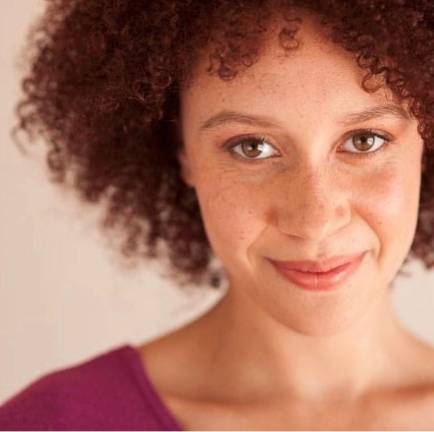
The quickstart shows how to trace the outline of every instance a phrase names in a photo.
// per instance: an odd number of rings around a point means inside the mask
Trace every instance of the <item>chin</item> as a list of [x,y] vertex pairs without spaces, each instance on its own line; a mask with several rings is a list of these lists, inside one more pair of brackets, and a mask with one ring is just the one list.
[[381,290],[382,283],[373,280],[365,281],[356,278],[335,290],[323,292],[313,292],[304,290],[291,284],[280,281],[275,284],[261,285],[268,287],[266,291],[260,290],[251,294],[256,297],[255,301],[260,304],[262,309],[275,320],[293,331],[306,336],[323,337],[336,335],[357,326],[364,317],[369,316],[375,306],[384,296],[384,290]]

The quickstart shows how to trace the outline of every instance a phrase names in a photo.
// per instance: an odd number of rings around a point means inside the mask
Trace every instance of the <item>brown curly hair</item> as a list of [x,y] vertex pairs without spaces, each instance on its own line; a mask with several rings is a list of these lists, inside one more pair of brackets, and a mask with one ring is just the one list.
[[[362,83],[365,91],[370,77],[380,77],[399,101],[408,101],[409,111],[418,121],[418,130],[424,141],[422,184],[417,231],[409,254],[422,260],[427,270],[434,266],[434,4],[431,0],[67,0],[50,0],[44,13],[31,29],[25,51],[28,56],[29,71],[22,81],[24,95],[16,107],[18,122],[12,136],[23,129],[33,141],[34,131],[43,136],[49,147],[46,158],[52,181],[72,187],[84,203],[105,201],[106,206],[101,225],[104,229],[116,227],[122,236],[121,255],[130,262],[134,258],[168,257],[170,274],[181,286],[201,283],[205,279],[213,287],[220,287],[222,269],[211,269],[213,254],[205,232],[195,192],[181,178],[177,152],[182,145],[177,129],[180,87],[190,83],[194,66],[203,50],[210,48],[208,72],[226,80],[232,79],[259,59],[264,35],[273,12],[279,11],[287,23],[280,29],[279,43],[287,52],[297,48],[297,31],[302,21],[295,11],[304,9],[319,16],[332,41],[351,53],[359,66],[367,71]],[[166,246],[166,251],[157,250],[157,246]]]

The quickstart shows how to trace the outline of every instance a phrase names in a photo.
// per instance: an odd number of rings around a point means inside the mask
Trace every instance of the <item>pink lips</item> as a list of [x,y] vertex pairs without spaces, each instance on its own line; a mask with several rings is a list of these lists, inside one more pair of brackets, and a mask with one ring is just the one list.
[[272,261],[273,265],[283,276],[304,289],[313,290],[324,290],[331,289],[340,285],[352,275],[358,267],[364,257],[365,252],[354,255],[345,257],[338,257],[319,263],[308,261],[294,261],[290,262],[276,261]]

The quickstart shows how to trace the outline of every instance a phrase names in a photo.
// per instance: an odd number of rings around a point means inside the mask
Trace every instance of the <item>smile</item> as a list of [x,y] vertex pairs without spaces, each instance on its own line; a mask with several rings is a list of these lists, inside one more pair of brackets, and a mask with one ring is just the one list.
[[327,271],[308,271],[285,267],[283,264],[275,261],[271,261],[280,274],[293,283],[306,290],[317,291],[329,290],[337,287],[341,285],[350,278],[360,265],[366,253],[366,251],[351,259],[352,260]]

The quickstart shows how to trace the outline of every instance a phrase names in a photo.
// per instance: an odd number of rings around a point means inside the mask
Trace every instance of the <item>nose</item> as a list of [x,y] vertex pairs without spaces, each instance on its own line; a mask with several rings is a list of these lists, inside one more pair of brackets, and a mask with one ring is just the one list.
[[351,212],[350,191],[348,187],[348,181],[340,178],[327,170],[317,169],[291,180],[290,185],[279,185],[285,191],[284,196],[277,205],[277,224],[280,231],[303,239],[317,242],[331,236],[347,225],[351,219]]

